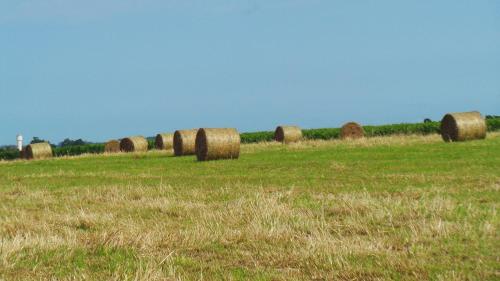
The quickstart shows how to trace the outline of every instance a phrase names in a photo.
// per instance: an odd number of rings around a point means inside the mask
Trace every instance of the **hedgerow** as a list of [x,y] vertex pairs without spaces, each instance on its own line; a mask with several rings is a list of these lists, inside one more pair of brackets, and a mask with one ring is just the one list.
[[78,145],[59,147],[53,147],[53,152],[54,156],[71,156],[85,154],[96,154],[103,153],[105,144],[87,144],[85,145]]

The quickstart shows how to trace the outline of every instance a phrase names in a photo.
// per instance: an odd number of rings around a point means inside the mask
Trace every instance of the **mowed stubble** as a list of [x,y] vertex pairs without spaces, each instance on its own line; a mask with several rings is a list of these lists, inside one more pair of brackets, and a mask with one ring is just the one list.
[[499,218],[497,212],[500,184],[500,135],[492,132],[486,141],[445,144],[438,135],[424,136],[371,138],[351,141],[305,141],[285,146],[275,143],[243,145],[241,159],[200,163],[193,157],[174,158],[167,152],[70,157],[45,161],[0,162],[0,279],[13,280],[41,279],[142,280],[309,280],[313,279],[366,280],[389,279],[420,280],[493,280],[498,277]]

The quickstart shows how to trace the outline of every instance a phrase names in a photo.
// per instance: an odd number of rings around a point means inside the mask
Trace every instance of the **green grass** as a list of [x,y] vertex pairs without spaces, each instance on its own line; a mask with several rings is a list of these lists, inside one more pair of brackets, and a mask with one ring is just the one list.
[[80,279],[101,280],[333,280],[498,280],[500,276],[500,244],[498,208],[500,200],[500,133],[491,133],[487,140],[444,144],[437,135],[379,137],[350,142],[334,141],[311,141],[285,146],[274,143],[248,144],[243,146],[240,160],[196,162],[194,157],[175,158],[163,151],[143,154],[92,155],[39,161],[0,162],[0,280]]

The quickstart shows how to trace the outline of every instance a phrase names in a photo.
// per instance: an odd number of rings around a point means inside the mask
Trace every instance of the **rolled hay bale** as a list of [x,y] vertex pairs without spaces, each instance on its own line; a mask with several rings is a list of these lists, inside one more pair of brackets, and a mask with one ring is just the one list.
[[348,122],[342,126],[340,134],[341,139],[356,139],[363,138],[365,134],[363,127],[359,124],[355,122]]
[[441,122],[441,133],[443,140],[447,142],[456,141],[464,141],[478,139],[485,139],[487,131],[487,127],[485,119],[481,116],[480,112],[474,111],[473,112],[451,113],[446,114],[443,118]]
[[120,141],[120,150],[123,152],[147,152],[148,150],[148,141],[142,136],[135,136],[131,137],[125,138]]
[[239,132],[233,128],[202,128],[198,130],[196,137],[196,153],[198,161],[203,161],[223,159],[235,159],[239,158],[240,148],[240,143],[241,141]]
[[291,143],[296,142],[302,140],[303,136],[301,128],[297,126],[278,126],[275,131],[275,140],[279,142],[286,143]]
[[109,140],[105,145],[104,152],[107,153],[117,153],[121,151],[120,146],[120,141],[116,140]]
[[169,150],[173,148],[173,141],[174,135],[170,133],[162,133],[157,135],[155,139],[155,145],[156,149],[161,150]]
[[37,159],[43,159],[52,158],[53,156],[52,148],[50,144],[45,142],[44,143],[40,143],[32,144],[28,145],[24,150],[24,154],[25,158],[30,160],[32,159],[36,160]]
[[179,156],[194,155],[196,152],[196,146],[195,146],[198,129],[193,129],[189,130],[179,130],[175,131],[173,140],[174,152],[174,156]]

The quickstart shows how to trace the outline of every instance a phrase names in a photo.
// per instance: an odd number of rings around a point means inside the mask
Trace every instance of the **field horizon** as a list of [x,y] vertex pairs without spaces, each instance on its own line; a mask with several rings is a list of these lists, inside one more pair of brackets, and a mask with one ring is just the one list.
[[267,280],[498,280],[500,248],[498,205],[500,185],[500,132],[492,132],[485,140],[445,143],[438,134],[374,137],[357,140],[308,140],[288,145],[271,142],[242,144],[240,160],[197,162],[195,157],[173,157],[171,152],[151,151],[146,153],[88,154],[30,161],[0,161],[0,280]]

